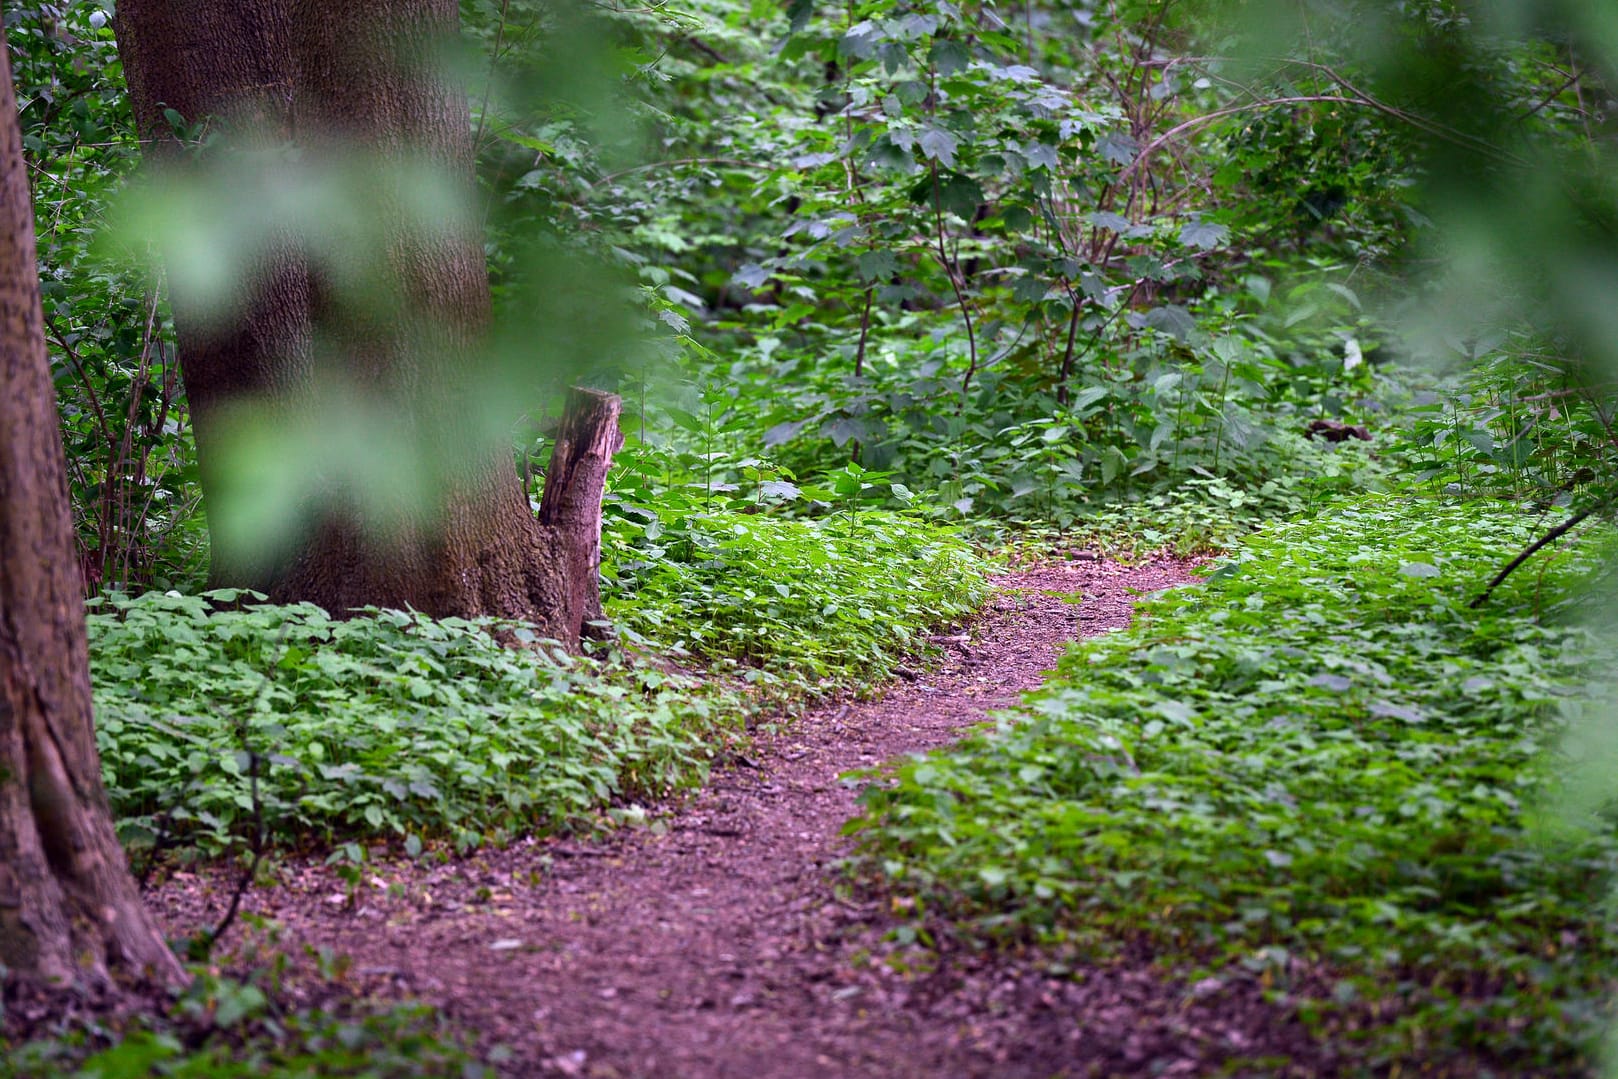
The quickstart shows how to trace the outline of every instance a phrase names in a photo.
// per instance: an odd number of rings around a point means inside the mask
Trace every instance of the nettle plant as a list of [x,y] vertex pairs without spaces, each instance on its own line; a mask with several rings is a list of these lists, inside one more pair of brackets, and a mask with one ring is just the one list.
[[1416,481],[1468,495],[1480,494],[1570,507],[1576,510],[1610,507],[1618,496],[1618,465],[1614,453],[1618,407],[1611,384],[1603,385],[1567,361],[1553,345],[1524,334],[1494,333],[1469,342],[1453,342],[1451,359],[1465,364],[1460,373],[1440,379],[1436,388],[1413,409],[1414,421],[1399,448]]

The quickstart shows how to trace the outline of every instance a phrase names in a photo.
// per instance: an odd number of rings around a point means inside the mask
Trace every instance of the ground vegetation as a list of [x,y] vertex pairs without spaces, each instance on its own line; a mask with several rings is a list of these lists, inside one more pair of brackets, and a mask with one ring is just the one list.
[[[18,127],[2,209],[39,237],[3,260],[16,311],[0,373],[34,380],[0,403],[0,486],[0,800],[40,700],[71,740],[76,792],[128,925],[144,919],[136,883],[192,966],[184,993],[111,982],[66,1002],[41,989],[7,930],[0,1074],[579,1074],[645,1064],[646,984],[549,969],[523,929],[484,939],[484,914],[603,949],[644,946],[683,994],[682,1067],[742,1066],[700,1048],[726,1031],[812,1028],[815,1053],[898,1076],[962,1049],[944,1031],[980,1029],[970,1065],[1089,1075],[1220,1068],[1234,1074],[1596,1072],[1612,983],[1611,517],[1617,494],[1613,27],[1578,4],[1165,0],[627,5],[520,0],[388,0],[333,17],[305,3],[187,4],[14,3],[4,16]],[[464,1003],[408,954],[354,964],[383,908],[402,922],[442,917],[434,965],[480,972],[491,956],[586,1003],[519,1031]],[[1186,581],[1127,629],[1075,643],[1042,685],[1017,645],[1122,628],[1127,593]],[[753,932],[770,888],[803,905],[795,936]],[[0,806],[0,845],[33,835],[18,798]],[[693,948],[665,956],[657,940],[690,906]],[[797,797],[815,809],[797,840],[775,841]],[[863,999],[899,1008],[897,1025],[861,1025]],[[607,925],[574,892],[613,895]],[[144,965],[180,971],[160,946]]]

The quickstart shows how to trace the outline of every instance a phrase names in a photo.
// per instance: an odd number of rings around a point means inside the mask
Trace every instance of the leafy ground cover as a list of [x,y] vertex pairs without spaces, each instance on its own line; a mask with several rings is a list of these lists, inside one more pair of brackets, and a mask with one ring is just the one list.
[[562,656],[543,648],[505,648],[483,624],[383,610],[340,622],[313,605],[229,607],[240,596],[227,592],[201,597],[157,594],[96,600],[89,621],[98,736],[113,809],[128,840],[153,842],[178,830],[206,853],[219,853],[260,823],[274,842],[332,844],[372,836],[451,838],[463,848],[518,828],[557,828],[582,821],[611,801],[661,793],[697,781],[736,711],[689,679]]
[[479,1063],[435,1011],[421,1006],[375,1007],[335,997],[321,1007],[286,1008],[281,998],[278,968],[267,968],[238,981],[199,969],[191,985],[148,1015],[129,1017],[110,1016],[88,1023],[76,1015],[63,1020],[60,1037],[37,1039],[0,1053],[0,1079],[144,1079],[158,1075],[175,1079],[412,1079],[428,1076],[481,1079],[494,1073]]
[[[259,828],[275,844],[338,847],[376,836],[401,840],[414,852],[425,839],[448,838],[462,849],[521,830],[554,830],[592,822],[702,780],[713,757],[739,730],[745,702],[731,690],[648,663],[568,657],[519,626],[502,627],[527,647],[504,647],[489,624],[381,610],[339,621],[312,605],[276,606],[252,602],[253,594],[220,592],[201,597],[151,593],[136,599],[113,594],[92,601],[89,626],[100,745],[109,791],[125,840],[138,847],[183,839],[207,854],[222,853]],[[637,565],[621,568],[610,607],[641,646],[665,644],[704,658],[733,657],[776,687],[822,688],[880,676],[921,645],[926,630],[965,617],[986,594],[981,563],[950,531],[888,514],[800,522],[718,511],[675,528],[682,549],[670,552],[640,529]]]
[[[607,534],[613,613],[633,645],[679,651],[782,693],[816,692],[884,677],[927,627],[961,618],[982,588],[959,541],[870,508],[907,506],[987,535],[1028,528],[1060,545],[1213,551],[1265,516],[1289,516],[1392,478],[1585,510],[1614,490],[1611,386],[1579,376],[1613,336],[1580,343],[1538,317],[1570,296],[1513,235],[1505,268],[1528,267],[1528,327],[1419,334],[1387,302],[1431,291],[1419,240],[1449,196],[1407,124],[1330,72],[1374,88],[1380,64],[1322,33],[1260,82],[1223,75],[1228,33],[1123,5],[1071,24],[1067,7],[1035,4],[995,30],[972,7],[879,0],[833,11],[697,0],[685,9],[600,9],[621,52],[621,85],[562,103],[515,93],[512,83],[573,50],[531,3],[462,5],[493,85],[472,88],[497,303],[515,314],[534,235],[555,237],[570,271],[600,252],[646,288],[647,342],[589,376],[631,399],[629,419],[665,465],[647,493],[617,487]],[[1056,836],[1056,870],[967,831],[954,873],[977,888],[960,910],[1012,907],[1009,921],[1097,946],[1160,910],[1159,943],[1286,972],[1277,949],[1434,990],[1440,963],[1515,983],[1539,1041],[1561,989],[1588,972],[1540,974],[1545,949],[1596,940],[1566,903],[1606,867],[1604,844],[1522,853],[1533,761],[1568,703],[1577,633],[1524,622],[1528,577],[1478,617],[1462,610],[1453,581],[1526,539],[1521,521],[1435,531],[1372,527],[1369,553],[1298,525],[1308,559],[1240,561],[1207,595],[1161,614],[1182,635],[1086,651],[1094,662],[1136,663],[1101,680],[1073,659],[1030,728],[1052,730],[993,791],[1035,790],[1010,836]],[[103,747],[126,836],[137,845],[172,836],[219,853],[261,825],[275,842],[333,846],[352,837],[483,839],[631,813],[633,800],[694,781],[734,724],[729,700],[664,671],[496,651],[476,627],[376,617],[339,628],[306,611],[215,610],[204,601],[107,597],[97,647]],[[44,298],[83,567],[90,591],[199,588],[207,553],[194,450],[167,309],[145,275],[92,252],[91,239],[138,150],[109,24],[101,5],[22,3],[8,21],[39,219]],[[1489,68],[1499,106],[1453,94],[1470,132],[1495,111],[1538,160],[1588,160],[1603,82],[1541,41],[1475,52],[1449,19],[1433,55]],[[1412,401],[1414,337],[1443,336],[1473,380]],[[590,114],[644,113],[663,161],[620,161]],[[1366,425],[1375,442],[1326,446],[1305,435],[1322,420]],[[530,481],[545,458],[544,403],[517,449]],[[1558,214],[1507,185],[1535,236],[1557,236]],[[1120,718],[1143,710],[1163,726],[1148,736]],[[1441,30],[1410,5],[1411,40]],[[1284,31],[1265,25],[1264,52],[1288,53]],[[1052,784],[1074,813],[1049,821]],[[1096,879],[1063,876],[1068,857]]]
[[1028,706],[955,748],[907,762],[867,793],[863,815],[849,825],[860,841],[856,871],[976,936],[1032,933],[1090,957],[1144,942],[1178,967],[1259,970],[1279,995],[1301,971],[1328,972],[1330,999],[1298,1002],[1322,1030],[1360,1003],[1402,998],[1360,1048],[1372,1064],[1463,1050],[1531,1069],[1575,1066],[1599,1020],[1591,999],[1609,980],[1618,940],[1598,902],[1618,860],[1612,832],[1547,839],[1537,827],[1561,732],[1598,662],[1594,636],[1567,615],[1568,596],[1611,539],[1604,534],[1511,581],[1477,610],[1468,606],[1503,560],[1543,530],[1534,517],[1498,503],[1371,498],[1259,533],[1210,572],[1207,584],[1156,600],[1133,630],[1076,645]]
[[[924,649],[926,631],[964,620],[982,603],[988,591],[982,558],[952,529],[891,512],[858,509],[822,517],[789,518],[725,509],[671,512],[667,497],[623,510],[606,534],[617,586],[607,608],[634,640],[711,662],[733,665],[748,681],[770,688],[816,691],[864,686],[887,679],[903,659]],[[845,473],[857,486],[858,474]]]

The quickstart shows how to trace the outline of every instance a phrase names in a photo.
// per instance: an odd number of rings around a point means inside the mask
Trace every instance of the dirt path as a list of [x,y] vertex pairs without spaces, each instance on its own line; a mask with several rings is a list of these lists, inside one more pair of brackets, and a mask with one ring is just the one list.
[[[714,777],[711,785],[666,820],[666,833],[637,830],[600,845],[534,840],[432,868],[380,866],[374,887],[350,910],[331,871],[310,868],[292,875],[296,883],[251,895],[248,906],[281,922],[289,945],[312,944],[354,957],[350,975],[365,988],[438,1002],[452,1018],[513,1052],[502,1069],[519,1076],[654,1077],[764,1079],[821,1076],[959,1076],[1203,1074],[1203,1064],[1297,1040],[1284,1017],[1238,986],[1211,1000],[1157,982],[1145,968],[1093,971],[1082,981],[1049,978],[1007,956],[945,955],[933,970],[903,974],[882,960],[885,913],[848,899],[833,868],[847,848],[837,833],[856,805],[840,774],[941,745],[1037,684],[1069,639],[1127,625],[1134,595],[1184,581],[1187,564],[1164,561],[1132,568],[1090,561],[1009,574],[971,639],[947,643],[947,661],[873,701],[841,704],[808,712]],[[217,898],[182,877],[152,898],[180,924],[196,925]]]

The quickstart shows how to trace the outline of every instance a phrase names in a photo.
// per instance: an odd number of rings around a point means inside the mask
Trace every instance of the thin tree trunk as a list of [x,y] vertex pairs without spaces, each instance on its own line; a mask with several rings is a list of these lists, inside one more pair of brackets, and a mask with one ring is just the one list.
[[0,962],[16,977],[67,986],[104,981],[112,968],[170,980],[183,978],[182,970],[145,909],[114,831],[94,739],[82,589],[72,545],[65,462],[43,334],[32,213],[7,53],[0,49],[0,363]]

